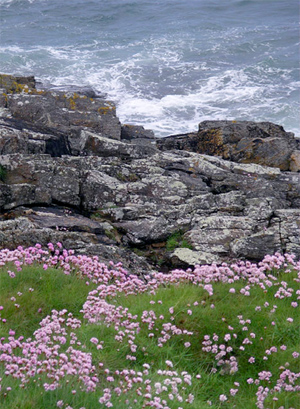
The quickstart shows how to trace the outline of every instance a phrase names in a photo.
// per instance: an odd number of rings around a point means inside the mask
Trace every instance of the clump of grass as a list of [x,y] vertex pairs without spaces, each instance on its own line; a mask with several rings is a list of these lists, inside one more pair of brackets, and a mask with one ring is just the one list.
[[274,409],[299,408],[299,332],[300,264],[290,255],[267,256],[259,265],[243,262],[229,266],[199,266],[192,270],[176,270],[168,274],[154,273],[143,280],[126,272],[120,264],[111,263],[107,266],[99,262],[97,257],[78,256],[49,244],[49,251],[38,247],[0,252],[1,325],[0,360],[1,408],[42,408],[87,409],[114,407],[121,409],[150,407],[163,409],[242,408]]
[[0,181],[5,182],[6,177],[7,173],[7,171],[3,165],[0,165]]
[[182,231],[178,231],[176,232],[175,232],[167,239],[166,244],[166,250],[171,252],[172,251],[179,247],[193,249],[193,246],[184,238],[184,234]]

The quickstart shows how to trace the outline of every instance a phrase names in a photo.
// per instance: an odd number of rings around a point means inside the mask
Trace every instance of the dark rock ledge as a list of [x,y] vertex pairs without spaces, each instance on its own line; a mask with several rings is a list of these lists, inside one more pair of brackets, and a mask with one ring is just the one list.
[[267,253],[288,252],[300,256],[300,142],[280,126],[265,122],[207,121],[200,123],[198,132],[172,136],[162,139],[155,138],[153,132],[137,126],[119,124],[114,103],[83,89],[63,91],[37,90],[34,78],[0,75],[0,248],[12,248],[61,241],[66,248],[73,248],[79,253],[97,254],[104,261],[121,261],[131,272],[145,272],[155,268],[166,271],[172,268],[191,266],[195,264],[227,262],[242,258],[258,261]]

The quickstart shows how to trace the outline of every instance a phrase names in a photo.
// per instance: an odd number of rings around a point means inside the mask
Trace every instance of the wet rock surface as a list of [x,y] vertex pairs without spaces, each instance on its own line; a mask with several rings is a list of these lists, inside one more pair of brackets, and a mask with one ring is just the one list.
[[172,268],[214,262],[219,263],[244,258],[258,261],[266,254],[278,251],[300,254],[300,174],[297,163],[299,148],[297,139],[277,125],[266,123],[219,121],[207,121],[200,124],[198,132],[159,139],[143,127],[120,124],[113,104],[92,94],[57,91],[37,91],[34,78],[0,76],[0,247],[14,248],[19,245],[30,246],[38,242],[44,244],[60,241],[66,247],[81,253],[96,254],[106,261],[119,261],[132,272],[145,272],[155,269],[166,271]]

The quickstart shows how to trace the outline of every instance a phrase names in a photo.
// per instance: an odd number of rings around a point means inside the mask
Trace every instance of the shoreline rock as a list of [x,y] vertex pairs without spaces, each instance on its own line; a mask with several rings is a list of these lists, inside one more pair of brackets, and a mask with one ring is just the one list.
[[171,136],[161,139],[158,143],[159,149],[164,150],[177,149],[215,156],[238,163],[253,163],[265,166],[274,167],[284,171],[300,171],[299,160],[300,140],[297,140],[292,132],[285,132],[282,126],[277,125],[267,122],[262,122],[256,123],[248,121],[221,121],[205,121],[200,123],[198,132],[180,135]]
[[0,76],[0,248],[39,244],[46,245],[50,241],[61,241],[66,248],[73,248],[78,252],[98,255],[105,261],[119,261],[132,272],[148,272],[155,268],[164,271],[178,267],[187,267],[195,264],[231,262],[241,258],[259,261],[265,254],[279,251],[300,254],[300,141],[276,124],[238,121],[207,121],[200,123],[198,132],[158,139],[151,131],[139,126],[121,124],[117,117],[114,103],[91,95],[91,89],[74,93],[67,91],[37,90],[34,77]]

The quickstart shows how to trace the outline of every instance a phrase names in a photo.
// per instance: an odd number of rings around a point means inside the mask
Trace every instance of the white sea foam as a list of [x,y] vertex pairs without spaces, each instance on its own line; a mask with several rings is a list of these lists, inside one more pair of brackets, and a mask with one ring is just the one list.
[[48,0],[0,0],[0,5],[8,6],[13,5],[20,5],[26,3],[33,4],[35,2],[44,2]]

